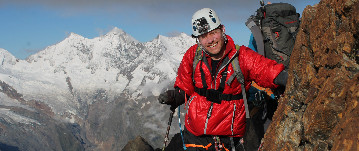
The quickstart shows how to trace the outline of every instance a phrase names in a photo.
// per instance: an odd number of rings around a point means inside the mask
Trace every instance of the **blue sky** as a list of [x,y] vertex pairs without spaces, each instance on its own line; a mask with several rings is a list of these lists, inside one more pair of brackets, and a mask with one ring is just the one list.
[[[226,27],[226,33],[232,37],[237,44],[243,45],[247,45],[249,39],[250,31],[245,27],[244,23],[249,16],[252,15],[259,6],[259,0],[0,0],[0,48],[6,49],[16,57],[20,59],[24,59],[30,55],[42,50],[48,46],[53,45],[63,40],[72,32],[83,36],[90,39],[105,34],[113,28],[118,27],[138,40],[142,42],[147,42],[153,40],[157,35],[172,36],[182,32],[191,35],[191,18],[194,12],[202,8],[207,7],[214,9]],[[273,0],[270,2],[286,2],[294,5],[300,14],[307,5],[313,5],[319,3],[319,0],[303,0],[299,1],[291,0]]]

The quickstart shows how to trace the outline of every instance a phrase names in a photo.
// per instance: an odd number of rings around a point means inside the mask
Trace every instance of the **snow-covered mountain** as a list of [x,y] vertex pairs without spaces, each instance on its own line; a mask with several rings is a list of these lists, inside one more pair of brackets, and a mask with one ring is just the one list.
[[[141,43],[120,29],[115,28],[105,35],[91,39],[72,33],[65,39],[23,60],[17,59],[4,49],[0,49],[0,126],[9,124],[24,125],[41,125],[46,123],[35,117],[18,111],[21,109],[27,112],[43,114],[57,122],[63,123],[78,124],[87,137],[77,136],[88,141],[87,145],[92,144],[92,148],[105,149],[95,145],[102,141],[108,141],[106,137],[99,138],[87,130],[94,130],[94,125],[90,121],[97,121],[97,128],[106,125],[102,122],[109,120],[118,120],[113,113],[124,114],[118,124],[130,126],[134,122],[126,116],[127,109],[135,110],[138,117],[145,115],[151,117],[142,122],[140,126],[159,131],[159,127],[165,126],[166,122],[160,121],[167,118],[164,113],[158,113],[159,105],[154,96],[158,96],[175,78],[177,69],[183,55],[188,48],[195,43],[194,39],[183,33],[175,37],[160,36],[149,42]],[[12,141],[6,143],[4,138],[0,138],[0,144],[15,146],[23,148]],[[153,118],[159,119],[158,123],[154,122]],[[159,137],[154,135],[150,138]],[[117,147],[122,147],[123,143]],[[122,112],[117,111],[121,108]],[[118,136],[123,134],[115,134]]]

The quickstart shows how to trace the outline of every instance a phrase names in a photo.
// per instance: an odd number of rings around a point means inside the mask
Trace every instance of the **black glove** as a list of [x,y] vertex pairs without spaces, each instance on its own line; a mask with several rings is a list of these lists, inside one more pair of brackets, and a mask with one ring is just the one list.
[[275,99],[278,100],[284,93],[286,87],[288,76],[288,75],[287,71],[284,70],[280,72],[278,76],[274,79],[274,83],[278,85],[279,85],[273,92],[275,96]]
[[185,102],[185,92],[182,90],[178,88],[174,89],[176,90],[168,90],[165,92],[159,95],[158,99],[159,103],[164,104],[171,105],[170,109],[173,111],[179,106]]
[[278,85],[283,86],[285,87],[287,83],[288,75],[287,71],[284,70],[280,72],[276,78],[275,78],[273,82]]

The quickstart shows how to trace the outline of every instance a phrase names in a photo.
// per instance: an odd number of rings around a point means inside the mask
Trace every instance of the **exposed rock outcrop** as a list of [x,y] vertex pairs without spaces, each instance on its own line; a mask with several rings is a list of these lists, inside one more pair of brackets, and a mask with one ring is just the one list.
[[314,6],[307,6],[302,15],[302,19],[301,28],[297,36],[297,40],[292,54],[291,59],[288,82],[284,97],[280,99],[278,108],[273,118],[273,121],[265,135],[262,150],[359,150],[359,129],[358,125],[359,117],[359,37],[359,0],[326,0]]
[[[163,146],[160,148],[153,149],[151,145],[143,138],[141,136],[137,136],[134,140],[129,141],[122,150],[123,151],[161,151],[163,150]],[[177,133],[171,138],[169,143],[164,149],[164,151],[184,151],[183,146],[183,144],[180,133]]]
[[151,145],[150,146],[146,140],[139,136],[137,137],[133,140],[132,140],[129,142],[128,143],[122,150],[123,151],[154,151],[154,150]]

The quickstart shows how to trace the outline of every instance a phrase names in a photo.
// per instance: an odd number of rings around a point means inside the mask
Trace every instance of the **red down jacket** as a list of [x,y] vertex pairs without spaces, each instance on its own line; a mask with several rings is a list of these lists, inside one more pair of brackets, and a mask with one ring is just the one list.
[[[219,104],[208,101],[206,97],[202,96],[195,92],[195,87],[199,88],[203,88],[203,86],[200,69],[201,67],[203,69],[205,80],[209,89],[218,89],[222,75],[225,69],[216,72],[215,81],[211,76],[211,67],[207,66],[212,64],[209,56],[202,52],[208,60],[208,64],[199,62],[196,67],[193,75],[193,62],[197,48],[197,44],[189,48],[185,54],[179,67],[176,81],[174,86],[184,90],[190,97],[186,105],[188,109],[185,118],[185,125],[188,131],[197,136],[204,135],[224,135],[238,137],[244,136],[245,130],[245,120],[246,120],[244,103],[243,99],[227,101],[223,101]],[[243,46],[240,47],[239,52],[236,51],[235,45],[231,37],[227,36],[228,40],[226,46],[225,55],[219,63],[220,65],[226,56],[230,58],[234,57],[236,53],[240,53],[238,57],[240,66],[244,76],[246,90],[250,88],[251,81],[255,81],[259,85],[263,87],[274,88],[278,86],[273,83],[275,78],[284,68],[283,64],[278,64],[274,61],[266,58],[247,47]],[[223,91],[223,94],[232,94],[234,95],[241,94],[241,87],[239,82],[236,79],[231,81],[230,85],[226,84]],[[232,64],[228,64],[226,82],[234,72],[233,69]]]

